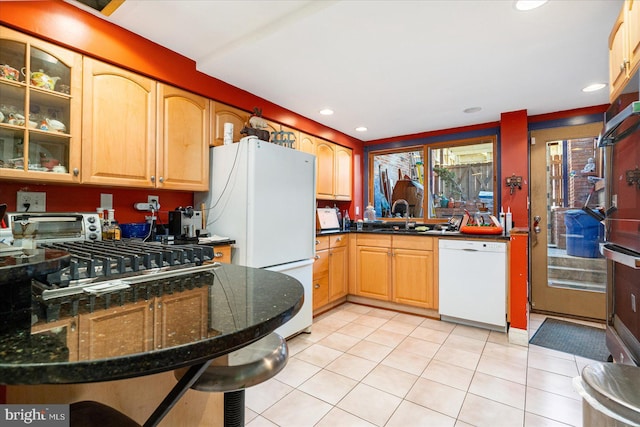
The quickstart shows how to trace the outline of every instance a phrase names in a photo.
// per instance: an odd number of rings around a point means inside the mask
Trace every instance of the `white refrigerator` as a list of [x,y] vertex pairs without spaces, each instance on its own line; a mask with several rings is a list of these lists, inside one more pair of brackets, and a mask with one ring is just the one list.
[[289,148],[248,137],[236,143],[210,148],[211,180],[208,193],[195,193],[196,207],[205,204],[207,229],[210,233],[231,238],[236,241],[232,251],[232,263],[283,272],[299,280],[304,288],[304,303],[300,312],[276,331],[286,338],[303,331],[308,331],[312,322],[312,282],[315,233],[315,156]]

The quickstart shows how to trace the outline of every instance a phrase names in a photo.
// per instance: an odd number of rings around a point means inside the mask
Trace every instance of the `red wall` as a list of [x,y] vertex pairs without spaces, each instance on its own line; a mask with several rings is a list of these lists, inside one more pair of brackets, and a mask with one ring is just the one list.
[[137,190],[104,188],[83,186],[70,186],[24,183],[0,182],[0,203],[7,203],[9,212],[16,210],[16,191],[25,191],[46,192],[46,212],[95,212],[100,205],[100,197],[101,193],[113,194],[113,205],[118,223],[144,222],[149,212],[136,211],[133,207],[134,203],[147,202],[147,195],[155,195],[159,197],[161,207],[159,219],[159,223],[168,223],[168,211],[173,210],[178,207],[192,206],[193,200],[193,194],[189,192],[161,191],[153,190]]
[[[528,227],[528,208],[527,204],[529,191],[528,184],[528,171],[529,167],[528,152],[528,126],[526,110],[501,114],[501,151],[500,166],[502,181],[497,184],[502,187],[502,194],[501,203],[505,211],[510,208],[514,222],[517,227]],[[505,179],[513,174],[522,177],[522,189],[516,188],[512,195],[506,186]]]

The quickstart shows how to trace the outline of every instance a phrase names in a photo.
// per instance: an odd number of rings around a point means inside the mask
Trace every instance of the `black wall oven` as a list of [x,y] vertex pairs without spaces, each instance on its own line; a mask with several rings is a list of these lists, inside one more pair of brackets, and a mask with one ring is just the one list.
[[639,93],[640,85],[637,72],[631,84],[618,99],[614,102],[605,116],[606,124],[599,140],[600,146],[604,147],[606,207],[604,256],[608,259],[607,298],[607,328],[606,333],[607,345],[615,362],[640,366],[640,100]]

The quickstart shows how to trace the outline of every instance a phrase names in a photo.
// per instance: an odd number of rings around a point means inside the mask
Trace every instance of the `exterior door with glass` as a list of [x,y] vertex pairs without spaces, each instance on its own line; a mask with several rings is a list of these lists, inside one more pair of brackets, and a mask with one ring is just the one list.
[[585,125],[539,130],[531,133],[530,169],[531,209],[530,223],[534,225],[531,237],[531,311],[583,318],[604,320],[606,315],[605,291],[606,279],[606,263],[599,253],[599,243],[602,238],[602,225],[591,215],[582,208],[589,199],[589,206],[597,204],[593,189],[602,183],[601,153],[594,142],[602,128],[602,122]]

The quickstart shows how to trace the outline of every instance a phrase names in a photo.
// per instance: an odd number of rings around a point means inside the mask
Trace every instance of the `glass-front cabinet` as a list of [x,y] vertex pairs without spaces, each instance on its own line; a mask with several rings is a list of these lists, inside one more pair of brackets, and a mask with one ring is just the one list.
[[9,177],[30,180],[42,180],[64,182],[80,182],[80,157],[82,56],[76,53],[0,26],[0,177]]

